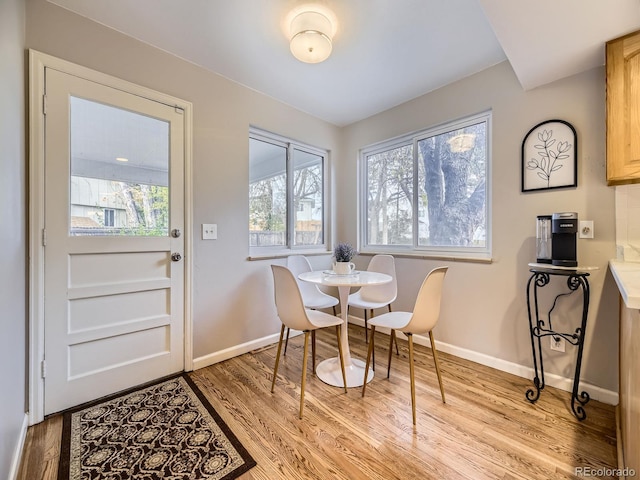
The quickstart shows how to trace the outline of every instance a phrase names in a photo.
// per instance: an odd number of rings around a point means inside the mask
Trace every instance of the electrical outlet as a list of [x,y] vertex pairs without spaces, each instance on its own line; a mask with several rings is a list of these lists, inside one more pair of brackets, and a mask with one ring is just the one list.
[[217,239],[217,224],[202,224],[202,239],[205,240],[212,240]]
[[579,238],[594,238],[594,222],[590,220],[579,220]]
[[553,334],[550,338],[550,346],[551,350],[553,350],[561,352],[565,352],[565,340],[563,337],[559,336],[553,336]]

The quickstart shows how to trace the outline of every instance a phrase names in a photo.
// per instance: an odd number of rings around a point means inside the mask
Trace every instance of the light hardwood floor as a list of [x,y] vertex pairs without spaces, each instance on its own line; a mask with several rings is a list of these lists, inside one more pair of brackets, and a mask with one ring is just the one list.
[[[442,404],[430,348],[416,345],[417,428],[412,427],[407,342],[399,339],[400,357],[394,355],[390,379],[386,379],[388,336],[378,334],[376,345],[376,374],[363,399],[359,388],[350,388],[347,395],[339,388],[328,386],[312,375],[308,376],[303,420],[298,419],[302,348],[302,336],[291,339],[286,357],[282,360],[274,394],[270,393],[276,345],[249,353],[191,373],[193,379],[257,462],[257,466],[242,476],[243,480],[306,479],[380,480],[404,479],[577,479],[575,468],[616,469],[615,408],[592,400],[586,407],[587,419],[581,423],[570,413],[570,393],[547,387],[536,405],[529,404],[524,395],[530,381],[443,353],[439,355],[447,403]],[[58,414],[29,429],[18,480],[56,480],[62,419]],[[317,350],[318,360],[338,355],[333,331],[318,331]],[[353,356],[365,357],[364,331],[361,327],[350,325],[349,333]]]

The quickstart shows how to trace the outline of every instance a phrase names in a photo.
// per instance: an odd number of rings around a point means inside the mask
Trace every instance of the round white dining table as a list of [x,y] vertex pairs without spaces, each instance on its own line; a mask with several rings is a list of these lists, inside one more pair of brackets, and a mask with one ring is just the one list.
[[[392,277],[386,274],[374,272],[360,271],[345,275],[336,274],[331,271],[314,271],[302,273],[297,277],[301,280],[319,285],[338,287],[341,315],[344,322],[341,332],[341,340],[345,364],[347,387],[357,387],[363,385],[365,364],[362,360],[351,358],[348,340],[348,316],[347,309],[349,292],[352,287],[359,287],[385,284],[392,281]],[[316,367],[316,375],[327,384],[340,387],[344,387],[341,371],[339,357],[325,359]],[[367,383],[373,378],[374,372],[370,367],[367,379]]]

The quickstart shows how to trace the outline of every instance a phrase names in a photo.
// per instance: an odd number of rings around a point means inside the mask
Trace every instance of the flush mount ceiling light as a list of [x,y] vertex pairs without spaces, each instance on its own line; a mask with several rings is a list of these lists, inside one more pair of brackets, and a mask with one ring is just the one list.
[[332,51],[332,44],[333,26],[331,21],[328,16],[314,10],[308,9],[294,16],[290,24],[290,49],[293,55],[299,60],[306,63],[318,63],[327,59]]

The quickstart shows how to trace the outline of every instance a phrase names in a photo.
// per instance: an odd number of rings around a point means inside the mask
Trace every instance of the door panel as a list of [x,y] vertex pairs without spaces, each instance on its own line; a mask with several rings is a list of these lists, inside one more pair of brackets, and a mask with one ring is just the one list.
[[168,235],[172,228],[184,231],[184,124],[182,110],[69,74],[47,68],[45,72],[46,98],[45,136],[45,224],[46,236],[44,269],[45,311],[45,414],[53,413],[96,398],[182,370],[184,366],[184,268],[182,260],[172,261],[173,252],[184,256],[184,238]]

